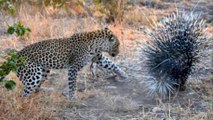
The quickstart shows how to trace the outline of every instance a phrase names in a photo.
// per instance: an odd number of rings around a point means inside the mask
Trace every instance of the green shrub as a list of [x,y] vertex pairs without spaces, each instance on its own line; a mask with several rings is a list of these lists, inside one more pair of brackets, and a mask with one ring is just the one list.
[[31,29],[27,27],[26,27],[20,22],[16,23],[15,23],[11,26],[9,26],[8,30],[7,28],[7,32],[8,34],[12,34],[16,33],[17,36],[21,36],[21,37],[25,35],[27,33],[31,32]]
[[18,57],[17,52],[15,50],[11,50],[7,55],[6,57],[5,55],[6,60],[5,63],[4,61],[0,67],[0,83],[4,85],[8,90],[10,90],[14,88],[16,84],[13,80],[5,80],[4,77],[8,75],[11,71],[15,72],[17,69],[17,67],[21,67],[22,65],[26,64],[26,61],[24,57]]
[[123,14],[124,10],[123,12],[124,8],[123,7],[126,2],[126,0],[93,0],[93,2],[96,6],[96,10],[106,15],[107,15],[108,22],[114,22],[116,21],[121,22],[123,18]]
[[15,14],[15,8],[13,3],[12,0],[0,0],[0,9],[5,11],[9,11],[10,14],[13,15]]
[[45,6],[51,6],[51,4],[54,8],[63,7],[61,6],[65,5],[65,3],[69,0],[45,0],[43,1]]

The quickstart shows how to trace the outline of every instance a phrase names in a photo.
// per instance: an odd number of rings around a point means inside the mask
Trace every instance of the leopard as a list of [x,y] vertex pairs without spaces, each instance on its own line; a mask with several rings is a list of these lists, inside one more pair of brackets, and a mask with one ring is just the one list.
[[111,76],[107,78],[114,77],[114,76],[114,74],[115,75],[119,77],[121,80],[118,81],[121,82],[126,82],[126,80],[128,77],[127,73],[120,68],[120,66],[115,63],[108,57],[102,54],[100,54],[92,60],[92,65],[91,63],[90,69],[92,72],[92,76],[93,74],[94,79],[98,79],[97,75],[95,74],[97,74],[97,70],[99,69],[106,74],[109,74],[109,72],[113,74],[113,75],[113,76]]
[[[47,39],[27,46],[18,52],[18,57],[22,57],[26,60],[25,64],[17,68],[17,75],[23,84],[24,86],[21,97],[30,96],[33,92],[37,92],[44,81],[47,80],[47,76],[50,72],[51,69],[68,69],[68,98],[73,98],[76,90],[76,82],[77,76],[79,71],[90,62],[94,62],[103,67],[104,68],[115,71],[119,71],[123,72],[115,63],[106,61],[106,63],[102,61],[106,60],[106,57],[101,54],[104,52],[108,53],[111,57],[115,57],[119,54],[119,50],[120,42],[117,37],[109,28],[100,29],[95,31],[78,33],[74,34],[69,37],[63,38]],[[108,63],[108,65],[105,64]]]

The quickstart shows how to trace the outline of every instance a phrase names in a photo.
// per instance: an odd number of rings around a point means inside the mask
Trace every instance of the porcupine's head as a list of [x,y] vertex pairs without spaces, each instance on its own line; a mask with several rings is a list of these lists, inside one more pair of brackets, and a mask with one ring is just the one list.
[[148,44],[144,50],[147,58],[146,63],[149,73],[154,77],[146,82],[147,89],[151,94],[156,93],[163,95],[170,93],[174,93],[177,87],[181,89],[184,88],[185,83],[188,77],[191,73],[192,68],[198,61],[199,56],[198,55],[199,51],[199,47],[201,43],[200,40],[203,36],[204,24],[205,23],[200,16],[191,13],[187,14],[186,12],[178,12],[166,17],[158,24],[154,27],[152,32],[146,32],[150,37],[152,42]]

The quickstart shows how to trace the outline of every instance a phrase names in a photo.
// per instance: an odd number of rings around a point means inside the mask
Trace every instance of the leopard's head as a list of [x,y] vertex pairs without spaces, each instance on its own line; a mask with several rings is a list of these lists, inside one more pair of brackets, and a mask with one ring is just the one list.
[[107,28],[105,28],[106,33],[107,37],[106,35],[108,46],[108,50],[107,51],[109,54],[110,55],[113,57],[115,57],[117,54],[118,56],[120,43],[118,39],[112,32],[112,31]]

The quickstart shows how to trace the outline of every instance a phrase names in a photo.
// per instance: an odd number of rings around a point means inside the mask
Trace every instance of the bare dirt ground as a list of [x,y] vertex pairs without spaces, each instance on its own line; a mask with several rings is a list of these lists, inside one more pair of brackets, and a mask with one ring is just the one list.
[[[35,115],[29,115],[29,119],[45,119],[68,120],[169,120],[200,120],[213,119],[213,98],[212,53],[212,49],[207,50],[204,52],[207,56],[202,58],[202,63],[199,64],[200,68],[197,73],[190,76],[185,92],[180,92],[176,95],[163,99],[157,96],[153,97],[148,95],[144,83],[144,81],[149,77],[144,64],[145,57],[142,50],[146,38],[143,34],[143,28],[151,25],[144,25],[144,24],[159,20],[162,16],[175,11],[174,6],[178,7],[178,9],[185,9],[186,11],[190,11],[194,9],[195,12],[200,12],[207,21],[208,25],[207,33],[211,35],[213,31],[213,14],[213,2],[210,0],[204,0],[199,2],[191,0],[189,1],[181,1],[165,0],[154,2],[135,0],[135,9],[131,9],[134,13],[135,11],[139,12],[132,17],[128,17],[123,25],[119,25],[111,27],[118,36],[122,43],[121,48],[121,54],[117,57],[111,59],[121,66],[128,76],[125,80],[119,79],[108,72],[100,71],[96,72],[98,77],[95,79],[92,74],[88,64],[79,74],[77,80],[78,80],[77,89],[76,100],[68,101],[61,93],[66,93],[67,79],[67,70],[52,70],[47,80],[42,87],[44,89],[39,93],[34,95],[30,101],[25,100],[24,104],[30,103],[31,107],[21,107],[20,103],[15,101],[19,101],[16,94],[16,98],[10,99],[4,96],[0,96],[0,106],[5,99],[10,100],[16,105],[20,105],[13,110],[23,110],[19,113],[23,114],[33,107],[36,111],[37,109],[33,102],[38,101],[43,103],[41,109],[36,114],[41,114],[41,110],[46,112],[51,115],[43,118],[39,117],[30,117]],[[39,41],[40,39],[69,36],[75,32],[87,31],[91,31],[90,25],[95,27],[91,29],[101,28],[99,27],[93,18],[81,18],[83,19],[66,17],[53,19],[49,18],[42,19],[39,15],[32,17],[22,14],[22,21],[33,29],[37,29],[39,31],[31,33],[35,36],[31,41],[21,40],[13,36],[9,36],[4,33],[6,28],[0,28],[0,48],[3,52],[13,48],[20,49],[24,46]],[[143,19],[151,18],[152,21],[141,20],[146,11],[153,11]],[[6,19],[9,24],[14,20],[5,16],[2,21]],[[17,89],[20,93],[21,84],[18,83]],[[127,15],[131,15],[133,13],[125,11]],[[13,93],[9,93],[10,97],[14,95]],[[13,76],[9,78],[18,79]],[[8,115],[15,116],[15,115],[7,113]],[[89,20],[90,27],[87,25]],[[79,27],[76,29],[72,26]],[[132,22],[133,18],[136,22]],[[144,13],[141,11],[146,10]],[[1,119],[8,119],[6,118],[0,118]],[[36,102],[36,105],[40,105]],[[26,117],[21,118],[26,119]]]

